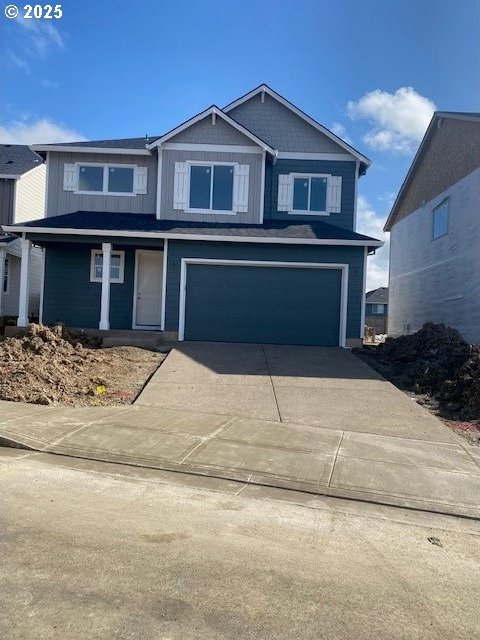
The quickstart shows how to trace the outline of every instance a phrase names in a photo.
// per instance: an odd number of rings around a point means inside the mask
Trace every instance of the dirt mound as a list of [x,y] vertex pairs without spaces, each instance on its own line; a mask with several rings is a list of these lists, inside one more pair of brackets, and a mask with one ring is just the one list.
[[423,328],[414,334],[393,339],[389,338],[382,344],[377,347],[377,358],[391,366],[393,375],[400,386],[418,393],[427,393],[438,399],[444,406],[466,419],[480,419],[480,348],[468,344],[457,331],[442,324],[426,323]]
[[22,336],[5,338],[0,344],[1,380],[0,398],[4,400],[21,401],[48,405],[58,402],[76,405],[124,404],[132,402],[148,378],[163,360],[166,355],[132,347],[100,348],[101,339],[78,331],[68,331],[61,324],[51,328],[41,325],[30,324]]

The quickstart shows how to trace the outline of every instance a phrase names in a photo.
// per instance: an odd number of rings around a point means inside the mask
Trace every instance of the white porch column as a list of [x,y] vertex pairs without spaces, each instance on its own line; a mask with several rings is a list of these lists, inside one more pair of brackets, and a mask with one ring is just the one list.
[[32,242],[24,237],[23,236],[21,239],[21,266],[20,279],[19,302],[19,309],[17,321],[17,326],[26,327],[29,322],[28,314],[29,302],[30,268],[31,250]]
[[5,270],[6,250],[6,246],[0,246],[0,318],[3,314],[3,296],[4,292],[3,290],[4,284]]
[[102,272],[101,304],[101,310],[99,328],[101,330],[109,330],[110,326],[110,272],[112,243],[102,243],[102,251],[103,255]]

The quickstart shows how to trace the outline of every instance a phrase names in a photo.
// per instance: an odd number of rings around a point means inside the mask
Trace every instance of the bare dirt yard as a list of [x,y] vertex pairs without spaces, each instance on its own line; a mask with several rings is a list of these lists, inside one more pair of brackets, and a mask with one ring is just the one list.
[[423,328],[414,334],[393,339],[389,338],[382,344],[355,350],[355,354],[391,382],[444,421],[452,429],[473,444],[480,444],[480,347],[468,344],[457,331],[442,324],[426,323]]
[[131,404],[140,392],[147,381],[165,358],[166,354],[135,347],[119,347],[101,348],[101,339],[78,332],[71,332],[59,325],[52,328],[31,324],[22,337],[6,337],[0,343],[1,382],[0,399],[5,400],[41,404],[45,405],[59,403],[77,406]]

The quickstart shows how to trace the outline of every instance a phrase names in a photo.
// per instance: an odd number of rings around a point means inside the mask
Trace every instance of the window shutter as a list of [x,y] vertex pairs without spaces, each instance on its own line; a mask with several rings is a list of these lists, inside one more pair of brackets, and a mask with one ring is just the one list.
[[331,176],[328,178],[327,193],[327,212],[332,213],[339,213],[341,210],[341,199],[342,181],[342,177],[338,176]]
[[186,162],[175,162],[174,189],[173,208],[179,210],[185,210],[188,206],[187,180],[188,176],[188,167]]
[[64,174],[63,191],[76,191],[78,188],[78,167],[74,164],[64,163]]
[[249,165],[236,165],[234,173],[233,190],[233,210],[237,212],[244,213],[248,211],[249,176]]
[[133,192],[136,194],[147,194],[147,188],[148,168],[144,167],[136,166],[134,170],[134,177]]
[[288,174],[280,174],[278,177],[278,194],[277,211],[291,211],[293,207],[293,183],[292,176]]

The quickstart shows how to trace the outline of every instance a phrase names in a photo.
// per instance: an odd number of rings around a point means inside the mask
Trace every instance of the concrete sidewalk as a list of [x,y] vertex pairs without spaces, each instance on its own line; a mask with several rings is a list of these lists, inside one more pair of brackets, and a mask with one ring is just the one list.
[[45,407],[18,403],[0,402],[0,442],[41,451],[95,460],[217,477],[255,485],[262,485],[462,516],[479,518],[480,466],[475,448],[461,442],[449,443],[365,433],[233,416],[140,406],[116,407]]

